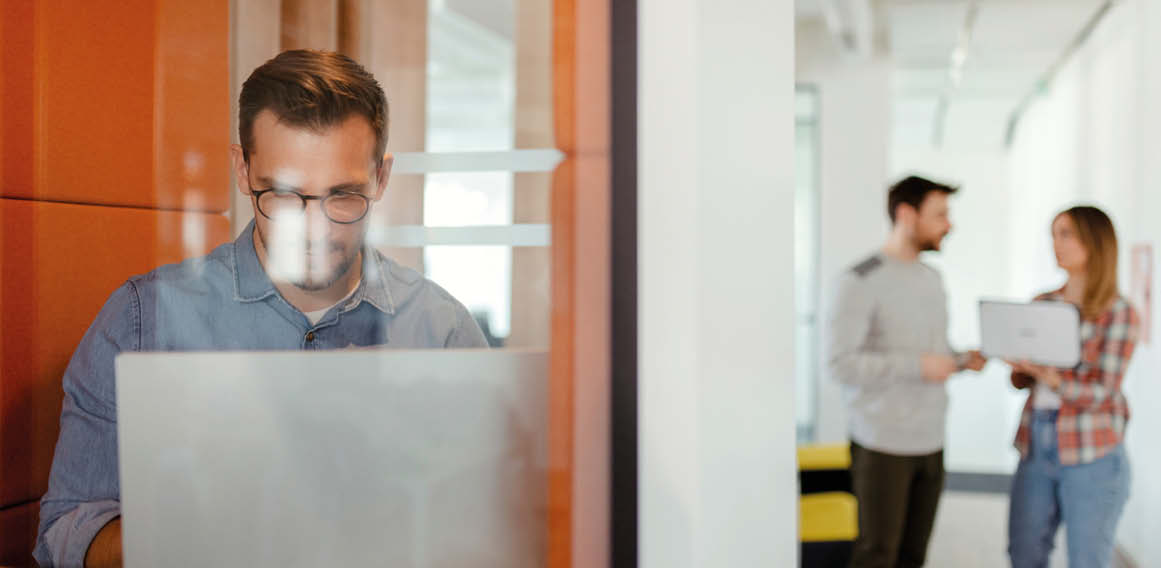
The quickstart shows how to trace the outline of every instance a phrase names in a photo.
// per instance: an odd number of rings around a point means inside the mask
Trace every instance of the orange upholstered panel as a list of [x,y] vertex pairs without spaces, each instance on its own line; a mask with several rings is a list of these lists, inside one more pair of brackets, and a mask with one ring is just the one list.
[[114,2],[35,2],[31,0],[7,0],[0,6],[5,84],[0,95],[4,156],[0,166],[0,196],[51,201],[223,212],[228,209],[229,168],[227,146],[230,137],[228,29],[229,0],[126,0]]
[[[0,199],[0,331],[0,418],[0,507],[40,498],[44,491],[57,435],[61,398],[60,378],[77,343],[109,295],[131,275],[144,273],[159,265],[203,254],[229,239],[229,220],[221,214],[188,213]],[[195,242],[190,237],[205,234],[204,242]]]
[[39,504],[35,502],[0,510],[0,566],[34,566],[31,551],[35,540],[39,518]]
[[0,74],[4,83],[0,93],[0,137],[3,153],[0,157],[0,195],[31,195],[34,186],[33,175],[34,154],[33,141],[33,126],[35,122],[33,84],[35,76],[33,70],[35,3],[25,0],[5,0],[0,5]]
[[61,397],[60,378],[74,348],[109,294],[128,277],[192,255],[200,255],[229,238],[230,178],[227,146],[230,139],[229,0],[167,0],[69,1],[5,0],[0,1],[0,565],[29,563],[37,511],[35,501],[44,493],[58,430]]

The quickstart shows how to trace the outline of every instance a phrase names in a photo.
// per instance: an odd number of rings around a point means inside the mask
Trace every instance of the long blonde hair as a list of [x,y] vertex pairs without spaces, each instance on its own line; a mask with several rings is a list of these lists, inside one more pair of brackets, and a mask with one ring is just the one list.
[[1060,213],[1057,217],[1067,215],[1074,223],[1079,240],[1087,252],[1086,277],[1081,310],[1085,319],[1096,320],[1111,307],[1118,295],[1118,242],[1114,226],[1109,217],[1099,208],[1088,206],[1077,206]]

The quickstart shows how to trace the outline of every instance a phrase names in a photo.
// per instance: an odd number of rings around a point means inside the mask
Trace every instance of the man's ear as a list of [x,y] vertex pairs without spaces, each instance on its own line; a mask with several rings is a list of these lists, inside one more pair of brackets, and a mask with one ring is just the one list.
[[237,182],[237,186],[242,195],[251,196],[251,189],[249,184],[248,167],[242,147],[238,144],[231,144],[230,151],[232,165]]
[[377,180],[375,191],[372,197],[373,201],[377,201],[381,199],[387,186],[392,169],[394,158],[393,153],[387,152],[383,157],[381,164],[378,171]]
[[906,203],[901,203],[896,210],[896,217],[897,223],[906,226],[913,225],[919,213],[916,208]]

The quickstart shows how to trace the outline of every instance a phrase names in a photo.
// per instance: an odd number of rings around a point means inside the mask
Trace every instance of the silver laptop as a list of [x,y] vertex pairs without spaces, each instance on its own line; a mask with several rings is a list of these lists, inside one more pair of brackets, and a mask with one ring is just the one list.
[[124,354],[116,359],[124,561],[127,567],[183,566],[200,567],[386,566],[399,567],[530,567],[543,565],[545,553],[547,354],[489,350],[443,351],[354,350],[321,352]]
[[986,357],[1010,360],[1025,360],[1032,363],[1063,368],[1072,368],[1079,364],[1081,353],[1080,324],[1080,312],[1076,306],[1063,302],[1046,302],[1018,303],[986,300],[980,302],[980,317],[982,341],[981,350]]

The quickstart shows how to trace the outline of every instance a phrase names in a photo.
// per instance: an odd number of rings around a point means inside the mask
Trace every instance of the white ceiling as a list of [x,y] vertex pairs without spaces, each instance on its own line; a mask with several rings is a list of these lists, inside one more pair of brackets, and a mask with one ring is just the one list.
[[[896,142],[915,145],[932,143],[939,99],[943,93],[949,92],[943,142],[948,145],[995,147],[1002,144],[1009,116],[1021,100],[1054,63],[1103,4],[1105,0],[980,0],[959,85],[949,91],[951,60],[965,26],[971,2],[967,0],[877,0],[876,27],[885,30],[884,46],[892,60],[893,118]],[[819,0],[798,0],[798,18],[820,17]]]
[[821,17],[822,14],[819,0],[797,0],[795,4],[796,14],[796,18],[799,19],[814,17]]
[[[961,95],[966,97],[1019,95],[1026,92],[1060,55],[1104,1],[1098,0],[986,0],[980,2],[964,69]],[[889,50],[896,65],[896,92],[902,95],[930,95],[932,84],[941,89],[946,80],[952,52],[956,46],[967,15],[969,2],[942,0],[895,0],[888,5]]]

